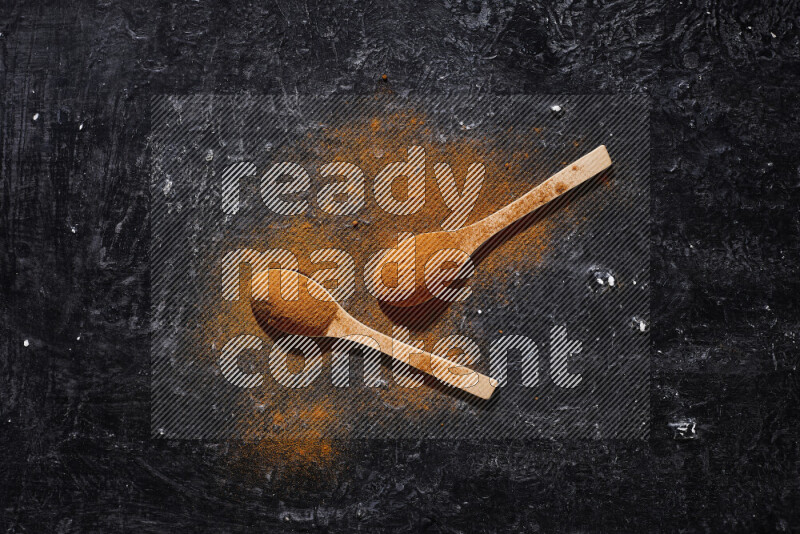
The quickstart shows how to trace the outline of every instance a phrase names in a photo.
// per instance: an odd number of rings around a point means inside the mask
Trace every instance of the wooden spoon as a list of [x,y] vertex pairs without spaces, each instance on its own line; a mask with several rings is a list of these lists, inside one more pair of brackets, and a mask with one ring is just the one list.
[[[602,145],[570,164],[514,202],[481,220],[458,230],[450,232],[445,231],[426,233],[415,236],[415,274],[416,280],[413,292],[389,292],[385,295],[376,295],[381,300],[399,308],[419,305],[433,298],[425,282],[425,265],[434,253],[446,249],[456,249],[462,251],[461,259],[454,257],[448,259],[448,268],[459,269],[467,264],[466,258],[470,256],[483,244],[493,236],[516,221],[608,168],[612,163],[605,146]],[[372,274],[378,287],[382,285],[377,278],[383,276],[382,269],[378,268]],[[399,243],[398,248],[402,247],[404,243]]]
[[[297,272],[280,269],[270,269],[252,274],[251,293],[251,308],[256,319],[261,326],[278,330],[286,333],[311,337],[323,337],[342,338],[348,336],[366,336],[378,343],[380,351],[432,376],[451,386],[461,389],[483,399],[489,399],[497,386],[497,381],[444,358],[404,344],[366,326],[351,316],[335,301],[327,290],[315,281]],[[285,287],[298,287],[297,298],[293,300],[283,299],[281,284]],[[396,348],[400,352],[408,356],[401,357],[396,355]]]

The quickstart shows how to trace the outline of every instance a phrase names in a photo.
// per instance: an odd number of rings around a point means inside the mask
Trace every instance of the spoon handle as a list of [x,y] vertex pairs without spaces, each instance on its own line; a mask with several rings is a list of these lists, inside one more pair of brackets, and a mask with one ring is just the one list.
[[334,337],[340,337],[366,336],[377,342],[381,352],[410,366],[433,376],[445,383],[474,395],[480,398],[488,400],[492,395],[498,383],[489,377],[450,360],[406,344],[379,332],[361,323],[348,314],[347,317],[339,317],[331,326],[327,335]]
[[462,231],[469,236],[472,245],[476,248],[496,233],[526,215],[591,178],[609,167],[612,163],[605,146],[602,145],[565,167],[560,171],[515,201],[483,219],[466,227]]

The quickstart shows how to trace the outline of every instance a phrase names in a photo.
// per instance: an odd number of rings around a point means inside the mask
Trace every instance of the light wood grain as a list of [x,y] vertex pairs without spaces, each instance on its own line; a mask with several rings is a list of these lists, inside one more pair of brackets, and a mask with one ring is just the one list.
[[481,220],[457,231],[469,237],[461,241],[462,249],[469,253],[474,252],[488,239],[511,224],[595,176],[609,167],[612,163],[605,146],[602,145],[572,163],[567,165],[560,171],[512,203]]
[[[278,330],[285,333],[315,337],[343,338],[349,336],[367,336],[377,342],[381,352],[435,377],[444,383],[484,399],[490,399],[498,383],[491,378],[438,355],[423,351],[400,342],[359,322],[344,310],[320,284],[302,274],[278,269],[271,269],[252,275],[251,294],[260,298],[251,298],[251,307],[256,319],[262,327]],[[297,300],[285,300],[280,291],[281,278],[285,276],[289,280],[298,280],[299,293]],[[398,353],[405,353],[401,358]]]
[[[396,307],[405,307],[418,306],[434,298],[426,286],[424,273],[426,264],[429,258],[438,251],[446,249],[456,249],[465,253],[465,257],[469,257],[492,237],[516,221],[571,190],[608,168],[612,163],[605,146],[601,145],[589,153],[566,166],[560,171],[515,201],[482,220],[455,231],[443,231],[426,233],[415,236],[415,291],[402,299],[380,298]],[[377,277],[382,276],[379,271],[366,275]],[[464,267],[465,261],[455,267]]]

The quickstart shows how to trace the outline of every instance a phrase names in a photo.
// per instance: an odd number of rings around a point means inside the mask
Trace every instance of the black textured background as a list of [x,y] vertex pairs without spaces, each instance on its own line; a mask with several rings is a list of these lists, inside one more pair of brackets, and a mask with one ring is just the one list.
[[[443,0],[387,3],[255,2],[239,6],[203,0],[167,3],[3,2],[0,6],[0,175],[0,250],[3,298],[0,373],[0,526],[10,532],[372,530],[493,531],[791,530],[799,528],[798,293],[800,162],[797,157],[800,44],[798,2],[558,2],[553,4]],[[368,441],[343,444],[334,465],[321,475],[303,479],[257,465],[249,477],[228,468],[232,444],[151,441],[149,432],[147,139],[150,95],[164,93],[368,94],[389,89],[401,94],[459,91],[473,94],[642,92],[652,97],[653,269],[652,432],[647,442],[534,441],[501,443]]]

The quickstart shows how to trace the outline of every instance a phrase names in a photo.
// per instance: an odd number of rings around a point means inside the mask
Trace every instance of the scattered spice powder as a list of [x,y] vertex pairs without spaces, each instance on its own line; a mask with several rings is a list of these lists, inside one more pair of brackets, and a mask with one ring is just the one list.
[[[264,476],[264,471],[280,473],[289,482],[299,479],[305,481],[325,481],[333,476],[333,468],[340,454],[339,441],[321,436],[319,431],[311,431],[311,436],[306,432],[303,438],[296,439],[278,438],[266,438],[236,442],[230,460],[230,465],[243,474],[251,476]],[[296,411],[292,414],[285,414],[279,411],[272,415],[273,426],[286,427],[288,433],[301,421],[305,423],[327,420],[331,417],[332,407],[323,400],[318,403]],[[259,434],[246,427],[253,422],[242,418],[239,423],[242,435]]]
[[[410,108],[354,119],[348,106],[343,106],[342,115],[331,117],[322,127],[312,128],[300,142],[275,148],[270,161],[295,161],[310,171],[330,161],[346,161],[356,165],[366,174],[367,204],[356,220],[320,213],[313,199],[324,180],[313,174],[311,197],[315,217],[286,217],[263,227],[250,227],[247,241],[253,249],[283,248],[296,254],[301,271],[309,275],[322,266],[310,264],[310,252],[322,248],[337,248],[347,251],[356,261],[356,296],[341,304],[359,321],[390,335],[393,323],[363,286],[363,265],[378,249],[393,247],[400,232],[420,233],[440,230],[438,225],[450,212],[439,194],[432,164],[443,161],[450,165],[460,187],[470,164],[480,162],[486,166],[486,178],[478,201],[467,223],[472,223],[498,210],[531,189],[536,180],[547,178],[531,171],[535,162],[528,155],[540,151],[532,145],[532,132],[541,136],[542,128],[514,131],[514,127],[480,136],[448,134],[447,142],[440,142],[440,130],[433,128],[426,114]],[[236,462],[246,466],[254,462],[283,468],[287,473],[309,478],[331,470],[344,450],[342,442],[324,438],[325,429],[343,415],[329,395],[320,394],[307,404],[293,409],[272,406],[269,387],[249,389],[253,405],[268,406],[264,411],[243,407],[237,426],[242,435],[260,436],[266,428],[276,435],[303,435],[303,439],[265,439],[245,442],[235,448]],[[509,305],[502,292],[515,270],[533,271],[550,250],[553,231],[559,223],[555,218],[541,218],[501,244],[480,263],[471,283],[475,297],[470,301],[446,307],[436,321],[423,331],[411,332],[412,339],[422,339],[428,351],[444,336],[455,334],[472,335],[460,325],[464,311],[475,306],[475,298],[488,294],[497,306]],[[385,214],[375,203],[370,190],[375,177],[388,163],[406,160],[409,146],[424,146],[426,153],[426,203],[418,213],[402,217]],[[244,333],[264,337],[245,299],[208,307],[196,333],[205,345],[215,347],[214,356],[230,337]],[[387,407],[402,408],[410,420],[434,409],[457,410],[457,402],[428,387],[412,389],[388,388],[380,390],[381,399]],[[219,258],[208,258],[212,266]],[[513,151],[514,145],[527,148]]]

